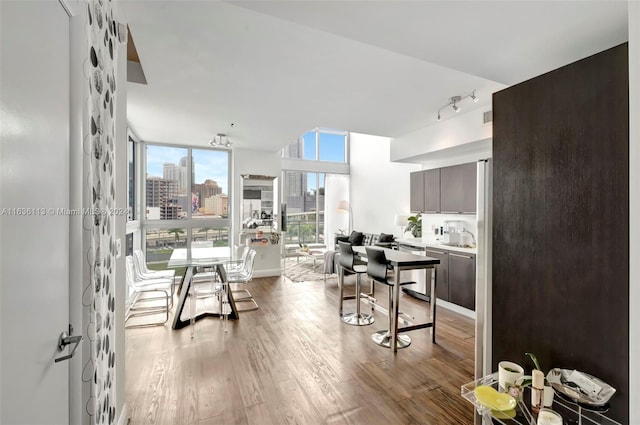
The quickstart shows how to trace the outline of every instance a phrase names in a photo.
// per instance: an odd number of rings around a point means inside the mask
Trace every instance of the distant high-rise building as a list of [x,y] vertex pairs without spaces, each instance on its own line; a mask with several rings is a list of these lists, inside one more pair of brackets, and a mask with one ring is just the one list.
[[285,199],[291,197],[295,197],[300,196],[307,191],[307,173],[302,171],[285,171],[285,182],[284,187],[285,191]]
[[284,148],[284,158],[292,158],[301,159],[303,154],[303,150],[304,142],[302,136],[295,141],[291,143]]
[[177,195],[177,182],[175,181],[158,177],[147,177],[146,184],[146,206],[153,207],[160,207],[174,202],[175,198]]
[[[184,157],[179,160],[179,164],[167,163],[163,163],[163,178],[167,180],[171,180],[177,182],[178,194],[185,195],[190,192],[188,175],[187,162],[187,157]],[[192,176],[194,173],[193,166],[192,168]]]
[[202,205],[202,200],[210,197],[215,195],[222,194],[222,189],[215,180],[207,179],[201,184],[193,184],[193,192],[196,193],[201,201],[201,207]]
[[183,208],[178,204],[178,186],[176,181],[157,177],[147,177],[146,182],[146,207],[159,208],[159,218],[164,220],[167,219],[178,219]]
[[208,215],[214,215],[224,217],[228,217],[228,196],[223,194],[216,194],[216,195],[204,198],[204,213]]

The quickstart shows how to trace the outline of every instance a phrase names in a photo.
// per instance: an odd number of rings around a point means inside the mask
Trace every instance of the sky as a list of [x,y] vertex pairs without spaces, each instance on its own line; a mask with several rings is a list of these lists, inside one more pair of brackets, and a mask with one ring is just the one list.
[[[193,149],[192,153],[194,161],[195,183],[202,184],[207,178],[215,181],[223,188],[223,193],[228,194],[228,151],[208,150]],[[181,158],[187,156],[187,148],[152,145],[147,145],[147,176],[163,177],[163,163],[169,163],[178,164]],[[324,161],[345,162],[344,134],[323,133],[319,132],[319,160]],[[316,131],[311,131],[304,134],[304,159],[315,160],[316,152],[315,147]],[[316,182],[315,173],[309,173],[307,190],[316,189]],[[319,183],[323,186],[323,180]]]
[[[228,173],[229,161],[228,157],[229,153],[225,151],[193,149],[192,153],[194,163],[195,179],[195,183],[202,184],[207,178],[216,181],[220,187],[222,187],[223,193],[228,194]],[[178,164],[181,158],[187,156],[187,149],[183,148],[171,147],[152,145],[147,145],[147,172],[148,176],[152,176],[163,177],[163,163],[169,163]]]

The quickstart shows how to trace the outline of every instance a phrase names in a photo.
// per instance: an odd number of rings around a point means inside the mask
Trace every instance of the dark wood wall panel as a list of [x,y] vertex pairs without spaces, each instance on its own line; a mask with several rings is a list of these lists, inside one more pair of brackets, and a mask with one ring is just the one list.
[[524,352],[536,352],[546,370],[552,367],[575,368],[598,376],[618,389],[612,400],[612,415],[623,423],[628,423],[629,252],[628,163],[628,67],[627,43],[493,94],[493,209],[493,361],[496,371],[498,361],[508,359],[531,369]]

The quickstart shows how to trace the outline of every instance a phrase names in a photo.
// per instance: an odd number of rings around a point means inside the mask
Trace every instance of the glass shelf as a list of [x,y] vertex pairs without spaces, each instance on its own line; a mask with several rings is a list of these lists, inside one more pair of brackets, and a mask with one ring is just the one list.
[[[478,402],[475,395],[474,391],[477,386],[483,385],[487,385],[497,389],[498,385],[498,372],[489,375],[461,386],[461,395],[472,404],[475,406],[478,413],[483,419],[483,425],[497,424],[512,425],[535,425],[536,416],[530,412],[528,402],[530,399],[530,390],[527,388],[524,393],[523,400],[526,402],[519,402],[515,409],[515,417],[509,418],[499,412],[492,411]],[[565,425],[571,425],[575,424],[580,425],[621,425],[620,423],[607,417],[605,412],[591,412],[573,403],[567,401],[563,399],[556,394],[551,408],[562,416]]]

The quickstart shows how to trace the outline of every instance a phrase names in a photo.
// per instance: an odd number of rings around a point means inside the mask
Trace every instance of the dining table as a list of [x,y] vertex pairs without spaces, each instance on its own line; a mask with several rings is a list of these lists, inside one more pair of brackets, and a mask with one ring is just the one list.
[[[387,248],[380,248],[376,247],[375,249],[380,249],[384,251],[387,260],[387,264],[391,266],[394,272],[393,299],[393,311],[389,333],[392,349],[395,354],[398,349],[398,336],[400,333],[427,328],[431,328],[432,332],[432,342],[435,343],[436,329],[436,301],[435,303],[437,266],[440,262],[440,259]],[[421,269],[432,270],[431,277],[431,292],[432,296],[430,304],[430,312],[429,321],[422,323],[399,327],[399,316],[400,286],[397,282],[402,282],[401,275],[403,271]],[[366,261],[366,250],[365,246],[352,246],[354,254]],[[343,282],[339,282],[341,286]]]
[[[227,284],[226,272],[224,264],[236,261],[235,254],[230,247],[194,247],[189,250],[186,248],[180,248],[174,249],[168,262],[167,267],[172,268],[186,268],[178,289],[179,298],[172,323],[172,329],[180,329],[187,326],[191,323],[191,317],[183,317],[186,300],[191,290],[194,278],[198,274],[200,269],[212,269],[223,284]],[[228,290],[226,292],[230,308],[230,311],[227,317],[232,320],[238,320],[238,313],[233,296],[232,291]],[[220,317],[221,312],[203,312],[195,315],[194,320],[199,320],[205,317]],[[195,301],[195,295],[191,298]]]

